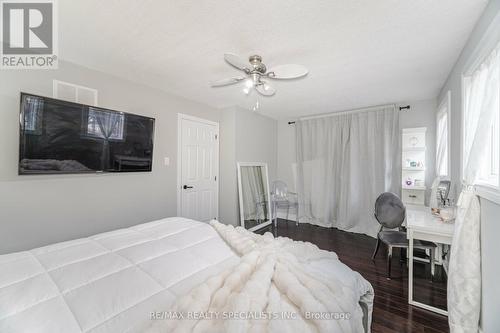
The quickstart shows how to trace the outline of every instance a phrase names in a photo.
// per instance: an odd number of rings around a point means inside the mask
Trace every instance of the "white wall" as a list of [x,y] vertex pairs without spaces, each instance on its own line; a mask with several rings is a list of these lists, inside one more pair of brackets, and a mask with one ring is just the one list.
[[257,113],[235,107],[228,109],[222,111],[220,128],[221,136],[221,144],[224,139],[223,135],[226,135],[226,141],[221,147],[221,193],[225,193],[223,201],[221,197],[220,218],[222,222],[228,224],[239,225],[239,209],[237,187],[237,162],[264,162],[268,164],[269,178],[270,183],[276,179],[277,169],[277,156],[276,152],[277,128],[277,121],[273,119]]
[[220,190],[219,219],[222,223],[235,225],[239,225],[239,217],[237,213],[238,198],[237,183],[236,152],[237,143],[236,142],[236,111],[233,109],[222,110],[220,125],[219,127],[220,135],[220,183],[219,181]]
[[278,133],[277,138],[277,179],[284,181],[288,186],[290,191],[295,192],[296,190],[295,181],[292,166],[292,164],[296,162],[296,148],[295,125],[293,124],[289,125],[288,122],[292,122],[296,119],[288,118],[278,119],[277,128]]
[[[176,202],[177,112],[186,113],[219,122],[220,112],[209,107],[147,87],[126,81],[72,64],[60,62],[58,70],[2,71],[0,82],[0,253],[26,249],[51,243],[90,235],[96,233],[176,215]],[[52,79],[70,82],[98,89],[100,106],[156,118],[153,171],[149,173],[35,176],[18,176],[19,91],[52,96]],[[163,166],[163,157],[171,157],[170,166]]]
[[500,230],[499,215],[500,217],[500,205],[492,202],[485,199],[481,199],[481,250],[482,254],[481,265],[482,277],[481,326],[484,333],[491,332],[496,332],[500,330],[500,319],[499,315],[500,307],[500,285],[499,281],[500,273],[500,261],[498,257],[500,250],[499,242]]
[[[400,116],[400,128],[421,127],[427,127],[426,142],[428,147],[426,155],[427,165],[426,170],[426,184],[429,189],[435,175],[435,145],[436,137],[435,133],[436,129],[436,99],[398,103],[397,106],[411,105],[411,111],[401,111]],[[278,120],[277,173],[278,179],[285,181],[293,192],[295,190],[294,177],[292,169],[292,163],[296,161],[295,138],[295,125],[289,125],[288,121],[293,121],[296,119],[287,118]],[[427,201],[431,190],[428,190],[426,195]]]
[[[459,189],[461,177],[460,172],[461,146],[460,142],[461,130],[461,112],[462,108],[461,91],[461,76],[468,68],[470,63],[487,50],[490,49],[500,41],[500,0],[491,0],[478,22],[459,58],[440,93],[439,100],[443,99],[447,92],[451,91],[451,157],[452,163],[451,174],[456,193]],[[500,328],[500,318],[499,314],[500,304],[500,287],[498,281],[500,274],[500,266],[498,256],[500,252],[500,243],[498,239],[500,235],[500,226],[499,222],[500,210],[500,205],[481,198],[481,248],[482,254],[481,258],[482,280],[482,303],[481,324],[483,332],[498,332]]]
[[276,180],[276,173],[277,167],[276,163],[277,157],[276,151],[277,145],[277,122],[276,120],[257,113],[241,109],[236,109],[236,158],[237,162],[264,162],[268,164],[268,169],[270,181]]

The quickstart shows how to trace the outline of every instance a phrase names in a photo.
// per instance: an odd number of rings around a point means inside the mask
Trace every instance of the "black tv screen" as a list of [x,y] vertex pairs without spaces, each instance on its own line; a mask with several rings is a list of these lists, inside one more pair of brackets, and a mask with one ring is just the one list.
[[25,93],[21,93],[20,120],[20,143],[19,174],[93,173],[98,172],[135,172],[152,170],[153,142],[155,119],[147,117],[39,96]]

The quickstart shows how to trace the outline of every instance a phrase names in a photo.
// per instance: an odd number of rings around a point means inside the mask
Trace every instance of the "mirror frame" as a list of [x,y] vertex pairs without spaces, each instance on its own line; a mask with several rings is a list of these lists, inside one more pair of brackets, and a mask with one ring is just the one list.
[[[267,163],[257,162],[237,162],[238,189],[239,201],[240,221],[240,225],[247,230],[251,231],[255,231],[267,226],[272,223],[272,212],[270,192],[268,171],[268,167]],[[264,181],[267,188],[267,203],[269,208],[268,211],[269,217],[268,221],[264,222],[249,229],[245,228],[244,211],[242,190],[241,173],[241,167],[263,167],[264,169],[263,175],[266,179]]]
[[448,199],[451,189],[451,180],[446,179],[442,178],[444,179],[440,179],[439,183],[437,184],[436,191],[436,196],[439,189],[443,184],[446,188],[445,195],[445,199]]

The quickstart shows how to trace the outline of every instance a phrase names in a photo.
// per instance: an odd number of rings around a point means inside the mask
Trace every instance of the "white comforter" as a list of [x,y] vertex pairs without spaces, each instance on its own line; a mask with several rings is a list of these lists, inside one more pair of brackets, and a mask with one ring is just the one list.
[[[190,298],[181,298],[185,295],[207,298],[205,294],[199,294],[206,282],[211,281],[208,290],[218,290],[222,282],[229,283],[228,274],[232,274],[235,285],[244,285],[250,296],[259,293],[261,282],[269,277],[268,266],[261,264],[262,255],[250,254],[243,248],[235,247],[237,253],[230,248],[213,227],[207,224],[182,218],[168,218],[90,237],[56,244],[29,251],[0,255],[0,332],[65,332],[143,332],[149,329],[159,329],[164,333],[166,325],[192,325],[186,320],[159,320],[160,314],[174,311],[190,304]],[[352,325],[352,332],[358,332],[361,326],[360,308],[364,311],[363,321],[366,325],[371,320],[372,290],[370,285],[356,273],[338,261],[335,255],[324,252],[319,256],[313,253],[293,259],[294,251],[312,248],[309,244],[297,247],[285,245],[291,241],[278,240],[290,261],[289,267],[282,258],[274,262],[276,272],[293,269],[292,277],[302,274],[323,277],[307,287],[325,307],[320,309],[330,311],[335,308],[334,303],[353,316],[347,325]],[[269,306],[268,311],[295,311],[294,306],[299,303],[292,296],[302,297],[303,291],[286,278],[286,274],[274,274],[278,278],[283,277],[282,284],[275,282],[269,288],[270,300],[282,300]],[[236,270],[244,274],[245,261],[257,269],[251,269],[250,280],[236,276]],[[256,321],[232,320],[228,324],[240,327],[246,322],[256,328]],[[319,290],[330,293],[331,299],[324,299],[314,293]],[[255,309],[255,303],[251,307],[235,302],[234,309]],[[313,321],[308,327],[323,327],[321,322]],[[340,327],[347,333],[351,328],[342,323]],[[284,284],[291,286],[287,293],[281,290]],[[277,320],[284,325],[292,325],[291,321]],[[299,274],[295,270],[294,265],[299,265]],[[309,309],[309,303],[304,303],[304,309]],[[214,325],[220,325],[219,321],[213,320]],[[222,307],[231,311],[231,306]],[[235,245],[226,237],[229,244]],[[211,301],[210,306],[218,305]]]
[[335,253],[321,250],[311,243],[297,242],[287,238],[275,238],[269,233],[258,235],[239,227],[227,226],[212,220],[211,224],[221,236],[241,257],[240,263],[209,279],[176,302],[165,321],[157,321],[148,332],[276,332],[319,332],[323,333],[336,332],[360,332],[369,331],[371,316],[371,307],[364,313],[359,301],[371,305],[373,298],[373,287],[357,273],[351,272],[357,287],[352,287],[352,278],[344,282],[343,274],[319,268],[343,268]]

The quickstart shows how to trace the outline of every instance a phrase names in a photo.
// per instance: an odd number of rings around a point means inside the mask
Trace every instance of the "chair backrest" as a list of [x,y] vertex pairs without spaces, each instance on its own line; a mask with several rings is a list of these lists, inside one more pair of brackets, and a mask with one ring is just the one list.
[[286,200],[287,198],[288,192],[288,188],[286,183],[280,180],[277,180],[272,182],[272,194],[274,199],[277,200]]
[[389,192],[385,192],[380,195],[377,199],[375,203],[375,217],[380,224],[384,227],[392,229],[401,226],[405,218],[406,209],[403,203],[399,197],[393,193]]

